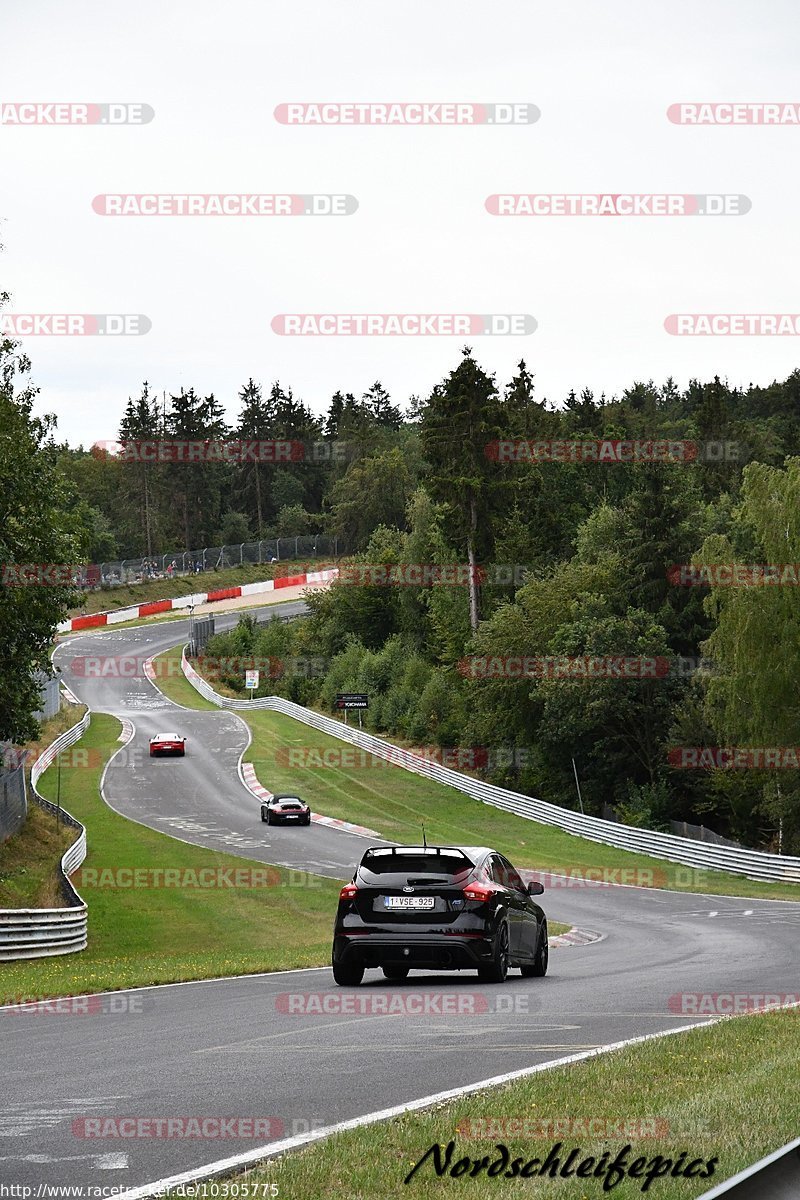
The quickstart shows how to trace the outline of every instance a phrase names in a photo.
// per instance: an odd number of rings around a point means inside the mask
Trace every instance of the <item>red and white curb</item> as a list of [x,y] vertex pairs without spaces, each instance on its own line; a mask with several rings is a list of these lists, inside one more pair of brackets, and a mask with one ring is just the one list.
[[328,817],[318,814],[312,814],[312,820],[322,825],[333,827],[365,837],[382,839],[380,834],[363,826],[342,820]]
[[563,934],[553,935],[548,938],[548,943],[551,948],[560,948],[581,945],[588,945],[603,940],[605,935],[590,931],[573,928]]
[[[322,825],[336,828],[362,836],[372,838],[380,838],[381,835],[360,825],[312,812],[312,822]],[[257,778],[253,764],[249,763],[242,763],[242,770],[243,781],[250,792],[260,800],[269,800],[273,794],[261,784]]]
[[132,721],[126,718],[120,718],[122,728],[117,741],[126,745],[131,741],[135,734],[135,727]]
[[249,791],[255,795],[259,800],[267,800],[271,798],[273,793],[261,785],[256,776],[253,764],[249,763],[242,763],[242,774],[245,784]]
[[338,568],[327,568],[320,571],[283,576],[247,584],[150,602],[122,609],[74,617],[60,623],[57,627],[58,633],[94,628],[121,623],[145,617],[199,605],[297,586],[310,586],[327,583],[338,575]]

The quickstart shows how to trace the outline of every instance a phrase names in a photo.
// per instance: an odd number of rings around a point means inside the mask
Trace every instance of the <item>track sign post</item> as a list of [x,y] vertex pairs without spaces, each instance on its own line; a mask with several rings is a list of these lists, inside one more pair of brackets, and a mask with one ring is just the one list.
[[247,669],[246,672],[246,682],[245,680],[246,689],[250,690],[250,698],[252,701],[254,691],[259,685],[260,673],[258,669]]
[[361,727],[361,711],[368,709],[368,694],[364,693],[337,693],[335,697],[334,704],[335,709],[344,711],[345,719],[345,724],[347,724],[347,714],[350,709],[357,710],[359,714],[359,727]]

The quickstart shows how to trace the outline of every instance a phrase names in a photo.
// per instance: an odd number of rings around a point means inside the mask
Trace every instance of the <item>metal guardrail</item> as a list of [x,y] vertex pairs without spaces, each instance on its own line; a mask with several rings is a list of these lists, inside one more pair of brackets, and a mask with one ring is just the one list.
[[63,809],[59,809],[39,794],[36,785],[43,772],[51,765],[59,753],[79,740],[89,727],[91,714],[88,710],[83,718],[46,748],[33,764],[31,770],[31,792],[36,803],[79,831],[79,836],[63,855],[60,864],[61,882],[66,908],[0,910],[0,962],[73,953],[85,949],[87,944],[88,908],[69,880],[69,875],[79,867],[86,857],[86,832],[84,826]]
[[712,869],[746,876],[752,879],[800,883],[800,858],[698,842],[672,835],[616,823],[579,813],[472,778],[302,706],[275,696],[246,700],[223,697],[201,678],[185,657],[185,650],[181,659],[184,674],[200,694],[217,706],[235,710],[262,709],[280,712],[387,761],[456,789],[476,799],[528,819],[553,826],[589,840],[701,869]]
[[712,1200],[723,1195],[731,1200],[794,1200],[800,1195],[800,1137],[701,1195],[697,1200]]

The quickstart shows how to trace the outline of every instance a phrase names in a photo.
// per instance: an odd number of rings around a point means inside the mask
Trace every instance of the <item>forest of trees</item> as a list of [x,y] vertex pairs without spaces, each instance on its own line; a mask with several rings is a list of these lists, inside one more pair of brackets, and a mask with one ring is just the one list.
[[[525,362],[506,383],[497,383],[466,346],[448,377],[403,409],[377,381],[362,397],[336,391],[321,416],[279,384],[244,383],[231,421],[220,399],[193,389],[166,396],[146,385],[125,407],[119,439],[289,439],[317,449],[287,463],[129,463],[112,453],[57,444],[52,429],[31,420],[28,392],[15,401],[7,372],[3,403],[22,412],[18,442],[36,441],[58,498],[61,543],[93,561],[312,531],[338,534],[362,569],[310,598],[308,619],[259,628],[248,618],[212,643],[209,653],[322,662],[318,673],[288,670],[280,679],[263,674],[261,689],[330,708],[337,690],[369,691],[368,727],[417,745],[486,747],[491,779],[575,808],[574,757],[588,813],[612,805],[621,820],[664,829],[672,818],[697,822],[749,845],[800,851],[799,771],[762,768],[757,759],[741,769],[685,769],[675,762],[676,747],[798,747],[798,586],[681,586],[672,569],[681,564],[800,562],[800,371],[766,387],[731,388],[719,378],[678,388],[673,381],[637,383],[612,400],[584,389],[555,404],[539,398]],[[688,441],[699,449],[687,462],[498,461],[497,442],[616,439]],[[660,663],[658,673],[638,679],[476,675],[469,664],[511,656],[545,659],[632,658]],[[366,569],[377,564],[471,565],[459,582],[378,583]],[[13,447],[9,442],[7,502],[13,493]],[[41,638],[31,649],[30,662],[41,661]]]
[[[311,599],[309,620],[259,629],[245,617],[235,632],[215,638],[208,653],[278,659],[289,664],[282,679],[263,677],[260,691],[331,708],[336,691],[369,691],[368,729],[402,738],[414,746],[485,747],[491,779],[575,808],[574,757],[587,811],[599,814],[609,804],[625,822],[669,829],[670,819],[696,822],[753,846],[800,850],[800,796],[797,770],[759,769],[757,753],[745,769],[684,769],[675,760],[676,747],[797,747],[797,587],[686,587],[674,583],[672,568],[681,564],[799,562],[800,373],[767,388],[731,389],[718,378],[680,390],[673,384],[637,384],[611,402],[586,390],[557,408],[536,398],[526,364],[501,388],[466,349],[457,368],[399,424],[330,478],[320,514],[326,528],[348,529],[359,570]],[[500,462],[487,448],[499,439],[589,441],[603,438],[684,441],[696,448],[696,456],[680,462]],[[622,656],[660,664],[656,678],[595,679],[471,677],[469,662],[502,660],[510,655],[573,659]],[[369,582],[374,564],[429,564],[470,564],[464,585],[404,586]],[[290,665],[311,660],[325,665],[314,674]],[[236,672],[226,682],[242,687]]]
[[279,536],[287,537],[332,530],[348,545],[369,534],[359,494],[374,465],[385,472],[384,485],[375,496],[375,520],[403,520],[407,481],[414,476],[405,466],[413,433],[378,381],[360,398],[338,392],[332,397],[326,418],[320,418],[276,381],[267,393],[250,378],[239,391],[237,420],[229,424],[222,405],[213,395],[203,396],[191,388],[176,395],[155,395],[145,381],[137,399],[129,398],[118,433],[120,446],[144,443],[203,443],[226,446],[236,441],[286,442],[302,447],[302,457],[286,462],[254,461],[142,462],[102,443],[86,450],[59,447],[62,467],[87,507],[91,562],[102,562]]

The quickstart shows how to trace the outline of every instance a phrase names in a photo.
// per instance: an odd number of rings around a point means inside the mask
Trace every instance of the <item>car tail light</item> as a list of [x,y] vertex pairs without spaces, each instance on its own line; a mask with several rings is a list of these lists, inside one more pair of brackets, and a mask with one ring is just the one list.
[[489,901],[496,893],[496,889],[491,885],[473,882],[469,884],[463,889],[463,893],[466,899],[475,901],[484,902]]
[[340,892],[340,900],[351,900],[357,895],[357,886],[351,883],[344,886]]

